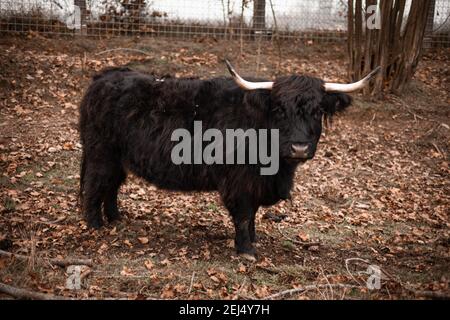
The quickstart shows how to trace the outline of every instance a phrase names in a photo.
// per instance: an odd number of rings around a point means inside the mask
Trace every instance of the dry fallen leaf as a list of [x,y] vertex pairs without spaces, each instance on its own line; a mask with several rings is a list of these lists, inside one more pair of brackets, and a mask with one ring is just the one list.
[[161,293],[161,298],[166,299],[170,299],[175,297],[175,292],[174,288],[170,285],[166,285],[163,290],[162,295]]
[[170,263],[170,262],[167,258],[163,260],[159,263],[164,266],[168,266]]
[[133,271],[129,268],[125,266],[124,266],[120,273],[123,276],[134,276],[134,275]]
[[129,240],[127,239],[123,241],[125,245],[126,244],[128,247],[132,248],[133,246]]
[[152,261],[150,260],[146,260],[144,263],[145,266],[147,270],[149,270],[153,269],[154,265]]
[[148,244],[149,242],[149,241],[148,237],[139,237],[138,239],[141,244]]
[[309,235],[303,232],[301,232],[298,234],[298,238],[299,237],[301,241],[306,242],[308,242],[310,240]]

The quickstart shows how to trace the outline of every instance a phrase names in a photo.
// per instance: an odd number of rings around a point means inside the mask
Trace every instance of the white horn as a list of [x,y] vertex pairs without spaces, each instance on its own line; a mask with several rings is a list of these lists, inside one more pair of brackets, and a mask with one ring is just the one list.
[[232,66],[228,60],[225,60],[226,66],[227,64],[228,69],[235,81],[242,89],[247,90],[256,90],[261,89],[272,90],[274,82],[250,82],[245,80],[237,74],[237,73]]
[[361,89],[368,85],[371,79],[375,77],[380,71],[382,67],[377,67],[363,79],[357,82],[349,84],[327,83],[324,84],[325,91],[330,92],[335,92],[350,93]]

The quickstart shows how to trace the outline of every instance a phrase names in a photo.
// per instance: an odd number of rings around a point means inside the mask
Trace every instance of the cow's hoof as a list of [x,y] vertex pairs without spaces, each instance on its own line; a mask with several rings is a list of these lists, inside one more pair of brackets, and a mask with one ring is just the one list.
[[92,219],[94,220],[89,220],[87,223],[88,228],[92,229],[96,229],[96,230],[100,229],[103,225],[103,221],[100,219]]
[[118,211],[117,213],[106,215],[106,217],[109,223],[114,223],[112,222],[120,221],[122,218],[121,214]]
[[240,253],[239,256],[244,259],[250,262],[256,262],[257,260],[255,256],[256,255],[254,255],[247,253]]

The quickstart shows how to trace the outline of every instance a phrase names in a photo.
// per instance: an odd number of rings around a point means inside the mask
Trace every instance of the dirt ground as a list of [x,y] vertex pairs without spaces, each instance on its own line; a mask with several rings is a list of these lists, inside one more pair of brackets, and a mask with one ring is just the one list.
[[[381,299],[434,298],[450,295],[450,183],[449,178],[450,50],[427,52],[408,92],[401,96],[386,95],[381,102],[355,95],[354,107],[335,119],[333,126],[325,130],[315,159],[298,169],[291,200],[259,211],[257,217],[259,262],[251,264],[236,257],[233,247],[234,228],[216,193],[182,193],[162,191],[131,175],[120,192],[120,206],[125,218],[120,222],[97,231],[88,230],[79,212],[77,201],[79,174],[80,147],[77,126],[79,102],[94,73],[108,66],[128,65],[136,69],[162,75],[210,77],[228,75],[221,59],[228,56],[242,74],[272,77],[277,74],[306,73],[334,81],[345,81],[345,51],[342,45],[310,45],[291,43],[283,45],[280,65],[276,46],[264,43],[258,56],[258,45],[246,43],[242,50],[237,42],[219,42],[207,39],[185,41],[134,38],[105,40],[51,39],[32,34],[25,38],[0,37],[0,249],[32,257],[28,260],[0,258],[0,283],[51,295],[80,298],[177,299],[243,299],[264,298],[287,289],[299,288],[298,293],[276,297],[282,299]],[[90,258],[95,264],[81,269],[81,290],[66,289],[69,270],[48,263],[48,258]],[[370,264],[381,269],[381,289],[369,290],[365,284],[372,274],[366,272]],[[118,50],[103,52],[118,47],[139,49],[144,52]]]

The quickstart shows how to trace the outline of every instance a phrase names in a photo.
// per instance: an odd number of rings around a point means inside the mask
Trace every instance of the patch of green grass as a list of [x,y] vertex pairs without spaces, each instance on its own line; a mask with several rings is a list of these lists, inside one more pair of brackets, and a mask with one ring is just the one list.
[[[42,170],[41,166],[36,164],[31,166],[24,166],[17,169],[17,172],[21,172],[26,171],[26,174],[19,178],[15,183],[11,183],[7,177],[0,177],[0,185],[10,189],[13,189],[22,191],[33,186],[34,183],[39,182],[41,183],[53,191],[60,192],[71,192],[78,184],[78,179],[68,179],[67,176],[74,175],[78,173],[78,172],[66,167],[65,168],[53,167],[47,171]],[[35,176],[39,171],[42,175],[41,177]]]
[[280,286],[280,275],[278,274],[269,274],[265,272],[258,272],[253,275],[253,280],[255,281],[256,285],[260,286],[264,285],[272,287],[276,287]]
[[3,200],[3,206],[4,206],[6,210],[10,212],[15,210],[16,208],[16,202],[11,197],[7,196],[5,196],[5,198]]
[[218,204],[213,203],[209,203],[206,207],[207,210],[209,211],[218,212],[219,210],[218,206],[216,205]]
[[271,287],[274,290],[282,290],[286,288],[286,286],[290,287],[292,284],[292,282],[305,283],[305,284],[309,283],[308,278],[310,274],[315,272],[314,269],[309,268],[302,265],[291,264],[283,264],[276,267],[276,273],[270,273],[263,270],[258,270],[252,275],[252,279],[254,280],[257,285],[262,286],[263,285]]
[[32,182],[37,180],[38,179],[32,171],[28,170],[27,169],[27,173],[23,176],[20,179],[21,183],[28,185]]
[[292,251],[296,249],[296,247],[292,242],[288,240],[284,240],[282,243],[283,248],[287,249]]

